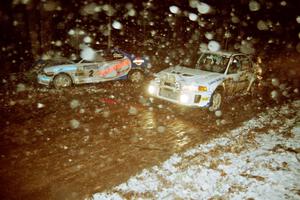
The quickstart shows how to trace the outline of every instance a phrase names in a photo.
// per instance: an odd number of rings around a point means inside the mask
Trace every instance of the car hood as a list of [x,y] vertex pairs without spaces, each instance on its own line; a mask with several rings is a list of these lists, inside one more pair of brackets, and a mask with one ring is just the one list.
[[210,85],[216,82],[224,80],[225,76],[225,75],[220,73],[214,72],[210,72],[197,69],[193,69],[181,66],[174,66],[176,67],[171,67],[164,70],[156,74],[156,76],[165,78],[167,76],[173,76],[173,79],[176,79],[177,82],[180,82],[186,84],[197,84]]

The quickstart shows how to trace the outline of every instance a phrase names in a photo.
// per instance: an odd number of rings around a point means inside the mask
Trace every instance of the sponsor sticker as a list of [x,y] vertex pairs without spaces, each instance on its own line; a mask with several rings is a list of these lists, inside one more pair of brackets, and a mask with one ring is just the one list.
[[139,66],[140,65],[142,65],[145,61],[144,60],[140,58],[137,58],[133,60],[133,64],[134,63]]
[[209,81],[209,85],[211,85],[217,82],[224,80],[226,78],[221,77],[221,78],[216,79],[210,82]]
[[100,76],[105,76],[115,71],[125,71],[125,69],[128,69],[129,64],[130,66],[130,62],[129,60],[125,60],[121,62],[116,64],[116,65],[111,66],[98,72]]

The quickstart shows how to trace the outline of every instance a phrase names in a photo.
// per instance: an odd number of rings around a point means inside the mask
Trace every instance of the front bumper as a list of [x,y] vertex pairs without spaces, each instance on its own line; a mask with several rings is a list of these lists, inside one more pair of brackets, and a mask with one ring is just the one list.
[[211,94],[210,92],[206,92],[190,91],[161,86],[157,84],[151,84],[149,85],[148,92],[151,96],[168,101],[174,103],[186,106],[195,107],[208,107],[209,105]]
[[53,77],[50,77],[43,74],[38,74],[37,79],[38,83],[44,85],[49,86],[51,83],[53,79]]

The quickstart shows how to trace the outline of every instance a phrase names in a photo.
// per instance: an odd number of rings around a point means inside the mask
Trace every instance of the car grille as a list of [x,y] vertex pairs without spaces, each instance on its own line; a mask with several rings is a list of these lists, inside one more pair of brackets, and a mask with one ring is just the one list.
[[178,100],[179,96],[179,92],[172,90],[174,89],[165,88],[161,88],[159,92],[159,96],[160,96],[171,99],[176,100]]
[[160,83],[162,84],[159,84],[163,87],[166,87],[179,89],[180,88],[180,84],[176,82],[176,78],[174,74],[163,74],[160,78]]
[[176,88],[176,84],[175,83],[165,82],[164,81],[164,86],[173,87],[171,88]]

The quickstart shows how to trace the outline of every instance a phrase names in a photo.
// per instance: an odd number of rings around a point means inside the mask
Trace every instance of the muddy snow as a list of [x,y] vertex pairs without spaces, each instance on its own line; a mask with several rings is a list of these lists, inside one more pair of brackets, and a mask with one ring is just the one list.
[[266,110],[255,117],[245,122],[239,127],[228,132],[220,137],[199,145],[184,152],[179,154],[173,154],[170,158],[158,165],[143,170],[125,182],[119,185],[100,193],[96,193],[90,198],[85,200],[126,199],[242,199],[300,199],[300,111],[300,101],[298,100]]

